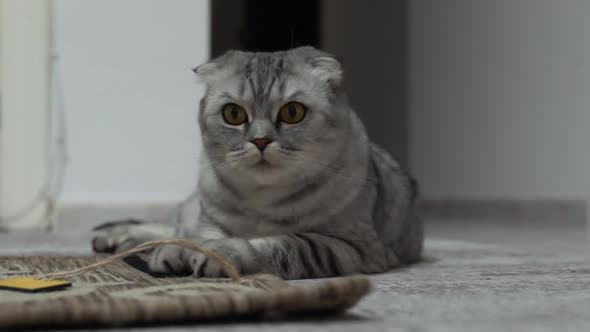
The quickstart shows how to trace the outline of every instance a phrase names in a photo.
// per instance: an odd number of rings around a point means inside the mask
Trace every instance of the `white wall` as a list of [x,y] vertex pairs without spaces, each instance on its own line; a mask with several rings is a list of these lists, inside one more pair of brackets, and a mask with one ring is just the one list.
[[416,176],[421,180],[424,194],[428,198],[514,198],[518,199],[587,197],[590,190],[590,19],[590,0],[448,0],[442,1],[412,0],[410,4],[411,165]]
[[40,225],[47,207],[39,195],[45,188],[47,161],[47,121],[49,93],[48,29],[49,23],[49,12],[47,2],[31,0],[0,0],[0,108],[1,112],[0,145],[0,227],[17,228],[28,228]]
[[207,60],[209,52],[208,34],[209,6],[208,0],[83,0],[55,0],[55,36],[59,61],[59,71],[68,123],[69,162],[62,203],[136,203],[177,200],[187,194],[195,184],[200,138],[197,129],[196,112],[203,89],[196,82],[190,69]]

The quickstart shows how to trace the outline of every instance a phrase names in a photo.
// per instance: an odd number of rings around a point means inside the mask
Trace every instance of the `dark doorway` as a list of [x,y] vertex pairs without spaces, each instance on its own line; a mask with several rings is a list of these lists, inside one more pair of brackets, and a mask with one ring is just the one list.
[[319,47],[320,33],[320,1],[312,0],[279,1],[275,0],[246,0],[242,1],[230,0],[212,0],[211,5],[211,38],[211,56],[215,57],[230,49],[235,49],[247,51],[271,51],[286,50],[294,47],[308,45]]
[[406,95],[407,46],[406,41],[407,0],[374,0],[369,3],[355,0],[211,0],[211,56],[215,57],[230,49],[250,51],[271,51],[284,50],[299,46],[310,45],[321,48],[338,56],[344,62],[344,87],[350,98],[350,102],[365,124],[372,140],[390,151],[401,164],[407,165],[408,123]]

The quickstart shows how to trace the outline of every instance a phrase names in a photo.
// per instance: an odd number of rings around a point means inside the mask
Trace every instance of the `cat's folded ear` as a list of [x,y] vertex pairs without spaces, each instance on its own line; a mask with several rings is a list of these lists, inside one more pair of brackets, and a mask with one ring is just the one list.
[[212,82],[213,78],[216,77],[223,68],[223,64],[227,63],[230,59],[240,51],[229,50],[222,55],[203,64],[196,67],[192,70],[197,76],[201,82],[208,83]]
[[215,63],[210,62],[206,63],[205,63],[193,68],[192,71],[201,79],[209,75],[214,73],[217,69]]
[[201,82],[206,83],[211,82],[212,78],[217,74],[220,69],[220,67],[219,63],[214,60],[211,61],[203,64],[202,64],[194,68],[193,67],[193,71]]
[[327,81],[336,86],[340,86],[342,81],[343,72],[341,63],[334,57],[330,56],[323,56],[313,59],[310,64],[314,68],[310,71],[320,79]]
[[306,69],[310,71],[315,77],[336,86],[340,86],[342,81],[343,72],[342,65],[338,58],[333,55],[310,46],[304,46],[292,50],[294,55],[303,59]]

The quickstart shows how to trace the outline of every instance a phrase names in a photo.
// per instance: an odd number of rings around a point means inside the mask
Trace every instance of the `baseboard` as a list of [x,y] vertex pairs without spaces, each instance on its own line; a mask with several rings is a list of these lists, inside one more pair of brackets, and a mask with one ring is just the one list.
[[161,202],[144,202],[122,203],[86,203],[64,204],[59,207],[55,225],[55,230],[81,231],[88,230],[100,224],[108,221],[131,218],[150,221],[162,221],[168,218],[176,209],[180,202],[172,201],[163,201]]
[[[428,220],[439,222],[474,222],[483,221],[518,223],[545,224],[586,224],[588,215],[587,202],[583,200],[463,200],[452,199],[444,200],[440,199],[434,200],[425,199],[422,203],[421,213]],[[180,202],[162,202],[106,203],[68,204],[60,206],[56,226],[56,230],[87,230],[106,221],[128,218],[134,218],[153,221],[164,220],[171,214]]]
[[422,213],[425,218],[433,220],[450,221],[468,221],[472,222],[483,221],[522,223],[563,224],[586,224],[588,216],[587,200],[472,200],[450,199],[427,199],[422,202]]

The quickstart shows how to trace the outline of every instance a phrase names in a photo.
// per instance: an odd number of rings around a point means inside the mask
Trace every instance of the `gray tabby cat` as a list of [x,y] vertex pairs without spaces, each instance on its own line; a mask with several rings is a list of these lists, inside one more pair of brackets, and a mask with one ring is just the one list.
[[[417,213],[416,189],[414,181],[403,171],[387,152],[370,142],[361,121],[350,107],[341,89],[342,73],[341,64],[332,56],[311,47],[302,47],[288,51],[272,53],[255,53],[231,51],[195,69],[196,74],[206,85],[206,96],[201,100],[198,120],[202,134],[203,150],[197,191],[182,206],[179,213],[181,227],[175,233],[173,225],[147,224],[132,220],[108,223],[97,228],[98,234],[92,242],[96,252],[122,251],[148,240],[181,236],[193,239],[197,243],[226,257],[244,274],[263,272],[272,273],[287,279],[326,277],[359,273],[376,273],[419,260],[422,251],[423,225]],[[155,249],[148,266],[155,272],[211,277],[224,275],[219,266],[198,253],[171,245]]]

